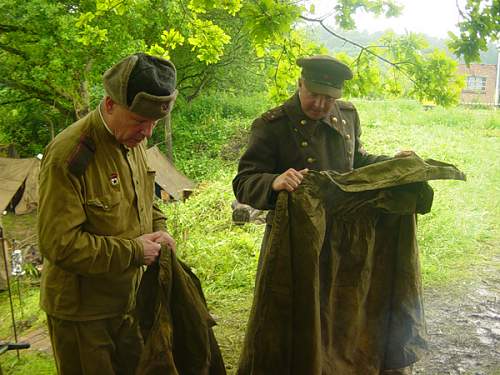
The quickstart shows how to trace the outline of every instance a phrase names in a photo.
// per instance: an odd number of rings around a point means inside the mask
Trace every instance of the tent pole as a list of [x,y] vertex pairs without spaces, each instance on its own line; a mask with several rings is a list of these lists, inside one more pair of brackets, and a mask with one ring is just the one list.
[[[8,265],[7,259],[7,255],[5,250],[4,241],[3,227],[0,226],[0,247],[3,255],[4,261],[5,272],[6,272],[7,287],[9,295],[10,306],[12,322],[15,341],[16,343],[18,342],[17,331],[14,312],[12,295],[11,291],[10,280]],[[19,354],[19,350],[17,350],[17,356],[19,360]]]

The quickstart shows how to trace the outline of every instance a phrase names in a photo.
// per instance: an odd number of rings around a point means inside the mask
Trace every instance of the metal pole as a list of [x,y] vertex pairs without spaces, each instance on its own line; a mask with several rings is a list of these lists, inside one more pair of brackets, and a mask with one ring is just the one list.
[[25,273],[22,268],[22,251],[17,249],[18,242],[13,239],[12,246],[12,254],[11,258],[12,264],[12,270],[11,275],[15,277],[16,281],[17,291],[21,313],[21,319],[24,319],[23,306],[20,284],[20,277]]
[[20,307],[21,313],[21,319],[24,319],[23,306],[23,304],[21,294],[21,290],[20,285],[19,276],[16,276],[17,291],[19,300]]
[[[15,341],[17,343],[18,341],[14,310],[11,290],[10,283],[10,279],[8,267],[7,256],[5,249],[4,242],[3,228],[0,225],[0,245],[1,249],[4,259],[4,264],[6,275],[7,285],[9,296],[10,305],[12,322]],[[19,350],[16,350],[18,359],[20,359],[19,354]]]
[[497,58],[497,69],[496,86],[494,102],[495,102],[495,106],[500,106],[500,44],[498,44],[497,47],[497,53],[498,51]]

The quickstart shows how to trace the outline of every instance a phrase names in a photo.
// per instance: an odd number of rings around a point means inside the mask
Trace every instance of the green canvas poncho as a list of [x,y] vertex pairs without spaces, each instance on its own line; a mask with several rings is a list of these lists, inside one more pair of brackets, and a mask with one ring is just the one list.
[[418,250],[416,240],[416,213],[429,213],[432,203],[433,191],[425,181],[435,179],[465,179],[464,174],[451,165],[413,157],[393,159],[374,164],[343,174],[332,172],[309,172],[297,191],[290,193],[279,193],[272,229],[263,250],[262,266],[257,276],[255,294],[237,374],[300,374],[317,375],[326,374],[359,375],[379,374],[380,370],[406,367],[416,361],[426,348],[425,329]]
[[189,268],[177,258],[174,252],[163,248],[158,262],[148,267],[142,279],[138,294],[137,313],[145,344],[136,375],[225,375],[226,373],[222,357],[212,329],[215,322],[209,313],[199,280]]

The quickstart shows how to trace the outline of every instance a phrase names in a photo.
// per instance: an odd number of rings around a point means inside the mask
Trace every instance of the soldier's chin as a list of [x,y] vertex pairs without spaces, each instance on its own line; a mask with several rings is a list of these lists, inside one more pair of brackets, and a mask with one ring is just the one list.
[[125,143],[126,146],[130,148],[131,148],[135,147],[141,143],[143,139],[138,140],[134,139],[130,140],[126,142]]
[[308,111],[306,114],[310,119],[315,120],[319,120],[325,117],[326,114],[324,112]]

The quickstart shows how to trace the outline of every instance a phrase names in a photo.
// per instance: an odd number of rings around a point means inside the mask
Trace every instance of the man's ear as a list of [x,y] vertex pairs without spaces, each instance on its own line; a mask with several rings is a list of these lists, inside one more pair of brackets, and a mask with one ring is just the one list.
[[110,96],[105,96],[104,101],[104,109],[107,114],[111,114],[115,105],[115,102],[112,100]]

